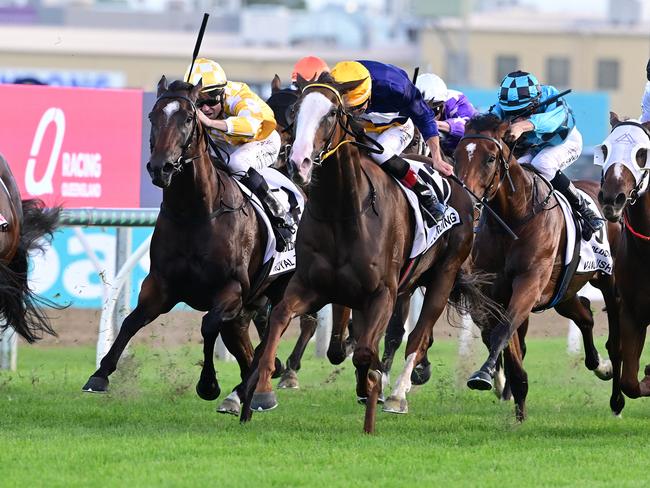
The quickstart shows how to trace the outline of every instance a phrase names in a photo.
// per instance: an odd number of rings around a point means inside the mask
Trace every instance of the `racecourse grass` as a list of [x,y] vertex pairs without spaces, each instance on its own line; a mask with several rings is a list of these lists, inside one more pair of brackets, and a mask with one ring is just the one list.
[[[646,400],[628,401],[622,419],[614,419],[608,409],[610,383],[602,383],[583,367],[581,360],[568,356],[562,339],[529,340],[527,366],[529,374],[528,419],[522,426],[513,421],[513,404],[497,401],[492,393],[470,391],[463,385],[467,373],[479,366],[485,354],[481,348],[467,364],[459,365],[454,341],[435,343],[432,349],[433,374],[430,383],[409,393],[411,413],[403,417],[378,412],[376,436],[362,435],[363,410],[355,401],[351,361],[337,367],[314,357],[310,347],[300,373],[301,391],[278,391],[280,406],[272,412],[255,415],[251,423],[242,427],[234,417],[215,414],[216,403],[199,400],[194,391],[202,351],[198,345],[169,349],[136,348],[120,364],[107,395],[82,394],[80,388],[94,368],[94,351],[88,347],[64,348],[20,347],[18,373],[0,372],[0,486],[285,486],[442,486],[448,488],[458,486],[639,486],[647,484],[647,450],[650,416]],[[217,363],[223,398],[239,377],[236,363]]]

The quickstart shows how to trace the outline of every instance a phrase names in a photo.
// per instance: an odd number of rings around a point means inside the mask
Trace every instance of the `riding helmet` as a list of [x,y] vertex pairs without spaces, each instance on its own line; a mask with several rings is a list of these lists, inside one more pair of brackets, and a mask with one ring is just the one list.
[[356,107],[366,102],[370,97],[372,84],[370,74],[366,67],[360,63],[355,61],[344,61],[336,64],[331,73],[335,81],[339,83],[343,83],[362,80],[361,84],[355,88],[343,94],[344,103],[348,107]]
[[505,76],[501,83],[498,100],[499,105],[504,112],[509,112],[521,110],[527,107],[541,96],[541,90],[539,82],[535,76],[527,72],[519,71],[514,71]]
[[291,82],[296,82],[299,74],[304,79],[308,81],[318,79],[321,73],[330,71],[329,67],[325,61],[319,57],[315,56],[306,56],[297,61],[294,66],[291,78]]
[[202,81],[202,92],[210,92],[216,90],[221,90],[227,85],[227,78],[223,69],[220,64],[212,60],[205,58],[197,58],[194,63],[192,70],[191,77],[189,71],[189,66],[186,72],[184,79],[195,86],[200,81]]

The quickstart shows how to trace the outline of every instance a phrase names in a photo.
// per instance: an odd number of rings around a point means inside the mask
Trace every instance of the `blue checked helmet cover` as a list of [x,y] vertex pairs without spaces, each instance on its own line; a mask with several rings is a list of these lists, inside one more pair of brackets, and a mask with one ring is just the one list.
[[504,112],[509,112],[521,110],[527,107],[541,96],[541,91],[539,82],[535,76],[529,73],[521,71],[514,71],[505,76],[501,83],[499,94],[499,105]]

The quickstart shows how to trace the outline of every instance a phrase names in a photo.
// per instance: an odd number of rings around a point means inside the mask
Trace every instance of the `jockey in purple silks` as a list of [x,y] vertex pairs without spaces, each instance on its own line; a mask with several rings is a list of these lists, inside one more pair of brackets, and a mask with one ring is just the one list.
[[440,145],[444,154],[451,157],[458,143],[465,133],[465,124],[477,111],[465,95],[458,91],[448,89],[446,84],[439,76],[429,73],[419,75],[415,85],[420,91],[426,103],[430,106],[434,113],[438,129],[442,134]]

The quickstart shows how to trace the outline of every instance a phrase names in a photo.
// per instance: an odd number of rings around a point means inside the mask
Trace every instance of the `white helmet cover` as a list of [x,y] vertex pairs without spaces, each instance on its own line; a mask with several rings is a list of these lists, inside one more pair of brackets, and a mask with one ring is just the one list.
[[430,73],[426,73],[418,76],[416,82],[416,86],[422,94],[425,101],[429,102],[433,101],[438,102],[445,102],[448,98],[448,90],[444,81],[437,75]]

